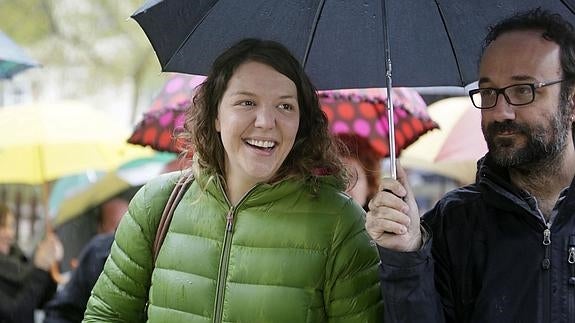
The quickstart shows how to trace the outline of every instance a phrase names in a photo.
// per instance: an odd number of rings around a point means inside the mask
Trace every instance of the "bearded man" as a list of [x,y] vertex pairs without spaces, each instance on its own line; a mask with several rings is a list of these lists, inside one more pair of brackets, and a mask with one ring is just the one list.
[[373,240],[377,243],[381,260],[381,288],[385,299],[385,322],[575,322],[575,151],[573,138],[575,65],[575,33],[572,26],[559,15],[536,9],[510,17],[492,27],[486,39],[479,67],[479,88],[469,91],[473,104],[482,111],[482,129],[490,151],[478,163],[476,183],[449,192],[420,220],[416,203],[403,170],[399,169],[399,180],[383,179],[380,192],[370,201],[366,227]]

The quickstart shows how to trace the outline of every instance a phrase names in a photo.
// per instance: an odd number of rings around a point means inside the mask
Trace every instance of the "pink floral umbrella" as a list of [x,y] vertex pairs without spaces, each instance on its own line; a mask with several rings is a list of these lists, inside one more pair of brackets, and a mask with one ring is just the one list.
[[[383,157],[389,156],[388,119],[386,106],[387,98],[385,90],[375,89],[351,90],[323,91],[319,93],[321,106],[329,121],[331,133],[354,133],[368,139],[375,150]],[[419,95],[415,96],[420,102],[402,99],[399,95],[394,95],[394,119],[396,152],[400,152],[428,131],[439,127],[430,117],[425,110],[426,105]],[[403,92],[412,95],[407,89],[399,89],[398,93]]]
[[[386,107],[387,93],[385,89],[368,89],[324,91],[319,92],[322,109],[326,114],[330,123],[330,128],[333,133],[354,133],[368,138],[375,149],[384,157],[389,155],[388,138],[388,125]],[[183,129],[184,111],[190,104],[195,88],[203,82],[204,76],[180,74],[174,74],[168,80],[145,114],[142,120],[135,128],[128,142],[150,147],[158,151],[181,152],[181,145],[173,136]],[[437,124],[427,114],[425,103],[419,94],[413,90],[405,88],[394,88],[394,110],[396,134],[396,151],[399,152],[412,143],[429,130],[438,128]]]
[[175,107],[189,101],[192,97],[194,93],[194,89],[205,80],[205,76],[199,75],[193,75],[172,73],[164,85],[161,91],[154,99],[148,111],[152,111],[162,109],[166,107]]

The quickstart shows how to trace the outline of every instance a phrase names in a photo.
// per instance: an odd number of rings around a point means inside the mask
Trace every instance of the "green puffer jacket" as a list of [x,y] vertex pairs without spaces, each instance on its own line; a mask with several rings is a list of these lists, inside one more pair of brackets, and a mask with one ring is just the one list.
[[286,180],[273,184],[258,184],[235,207],[231,207],[218,179],[201,176],[192,183],[176,210],[155,266],[152,262],[152,245],[162,211],[178,175],[169,173],[154,180],[143,187],[134,198],[116,233],[116,238],[109,257],[89,300],[84,322],[143,322],[146,318],[146,303],[149,297],[148,318],[150,322],[366,322],[377,322],[381,320],[383,309],[377,271],[379,258],[364,229],[363,210],[346,195],[339,192],[332,177],[325,177],[316,198],[312,196],[307,186],[297,180]]

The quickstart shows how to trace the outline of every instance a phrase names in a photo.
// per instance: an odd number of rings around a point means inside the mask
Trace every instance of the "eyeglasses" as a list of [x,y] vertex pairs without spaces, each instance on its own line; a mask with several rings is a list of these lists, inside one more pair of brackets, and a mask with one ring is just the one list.
[[511,85],[503,88],[482,88],[471,90],[468,92],[474,106],[479,109],[489,109],[495,107],[498,100],[499,94],[502,94],[508,104],[515,106],[520,106],[529,104],[533,102],[535,98],[535,89],[536,89],[560,83],[564,81],[564,79],[554,81],[531,83],[524,83]]

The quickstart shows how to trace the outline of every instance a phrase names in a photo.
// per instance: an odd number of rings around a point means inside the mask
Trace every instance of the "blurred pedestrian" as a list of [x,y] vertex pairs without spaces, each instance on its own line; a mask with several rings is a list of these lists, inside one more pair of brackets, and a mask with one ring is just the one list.
[[122,194],[108,200],[100,205],[99,226],[98,234],[88,242],[88,244],[81,251],[78,264],[72,273],[70,280],[57,293],[53,299],[48,302],[44,309],[45,313],[44,323],[69,323],[82,321],[90,293],[102,270],[114,239],[114,235],[117,225],[122,217],[128,211],[128,204],[133,194],[133,190],[130,189]]
[[189,109],[185,126],[194,149],[193,181],[175,210],[171,225],[154,263],[152,247],[161,213],[181,171],[148,182],[135,196],[119,226],[110,256],[89,300],[84,322],[119,321],[190,322],[379,322],[382,310],[377,271],[378,257],[364,229],[364,211],[341,191],[345,186],[343,166],[328,130],[327,120],[320,107],[316,91],[297,61],[285,47],[275,42],[248,39],[235,44],[217,58],[208,77],[195,96],[193,109]]
[[399,168],[398,180],[383,179],[381,192],[371,201],[367,219],[367,230],[380,247],[382,289],[386,305],[386,320],[399,322],[575,322],[575,150],[573,136],[575,113],[575,29],[560,15],[537,9],[515,15],[494,25],[487,36],[479,68],[479,88],[469,91],[473,104],[482,111],[481,125],[489,151],[480,161],[475,183],[448,193],[423,218],[425,222],[421,227],[418,209],[404,172]]
[[352,181],[351,179],[346,191],[353,199],[367,211],[368,207],[367,205],[369,201],[378,192],[381,178],[381,168],[382,156],[373,148],[368,139],[359,135],[351,133],[341,133],[334,136],[344,145],[340,151],[343,157],[344,163],[350,168]]
[[[106,201],[100,205],[100,210],[98,218],[98,228],[97,233],[100,234],[114,233],[116,230],[123,216],[127,211],[129,202],[135,193],[135,191],[130,189],[122,196],[119,195],[110,199]],[[132,194],[125,194],[130,192]]]
[[0,323],[33,323],[35,310],[41,308],[47,300],[51,298],[56,290],[57,285],[50,274],[51,267],[61,260],[63,255],[63,248],[55,234],[50,233],[38,244],[32,262],[27,258],[15,242],[15,217],[6,205],[0,205]]

